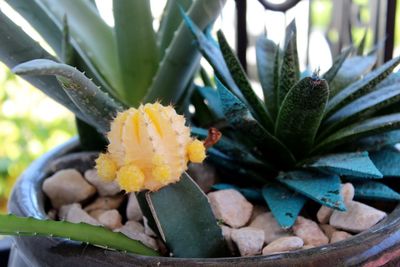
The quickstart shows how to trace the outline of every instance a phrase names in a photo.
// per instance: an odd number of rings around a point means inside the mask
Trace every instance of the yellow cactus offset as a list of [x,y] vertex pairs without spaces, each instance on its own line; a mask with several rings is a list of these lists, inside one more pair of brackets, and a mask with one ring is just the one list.
[[158,103],[152,104],[140,105],[139,109],[131,108],[118,114],[111,125],[111,129],[107,136],[109,140],[108,152],[100,155],[96,162],[96,167],[98,171],[98,175],[106,181],[111,181],[116,180],[123,189],[128,192],[136,192],[146,189],[155,191],[168,184],[177,182],[182,174],[186,169],[189,161],[200,163],[206,158],[204,143],[191,137],[189,128],[185,126],[185,118],[177,114],[172,106],[164,106]]

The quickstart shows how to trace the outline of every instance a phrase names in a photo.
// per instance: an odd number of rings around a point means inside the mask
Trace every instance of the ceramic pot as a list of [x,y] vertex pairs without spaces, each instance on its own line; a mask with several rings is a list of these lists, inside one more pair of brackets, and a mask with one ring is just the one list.
[[[107,267],[126,266],[243,266],[330,266],[366,266],[370,267],[379,266],[397,266],[400,262],[400,204],[386,219],[368,230],[342,242],[310,249],[265,256],[228,258],[192,259],[161,257],[148,257],[107,250],[64,239],[44,237],[16,237],[9,267],[21,267],[24,263],[30,267],[55,266],[60,267],[64,266],[85,267],[103,266]],[[73,167],[85,169],[92,167],[94,155],[93,153],[86,153],[70,154],[79,151],[79,144],[76,138],[50,151],[34,162],[21,176],[13,190],[9,206],[10,212],[20,216],[30,216],[38,218],[47,218],[45,211],[46,200],[41,189],[42,181],[59,168]]]

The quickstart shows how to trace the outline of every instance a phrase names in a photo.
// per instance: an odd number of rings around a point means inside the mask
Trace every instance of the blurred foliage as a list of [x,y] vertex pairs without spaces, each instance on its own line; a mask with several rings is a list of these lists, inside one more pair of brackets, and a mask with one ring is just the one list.
[[4,65],[0,65],[0,212],[5,212],[7,199],[14,183],[16,179],[27,166],[36,158],[53,147],[67,140],[75,134],[75,129],[73,116],[67,110],[21,79],[12,74]]

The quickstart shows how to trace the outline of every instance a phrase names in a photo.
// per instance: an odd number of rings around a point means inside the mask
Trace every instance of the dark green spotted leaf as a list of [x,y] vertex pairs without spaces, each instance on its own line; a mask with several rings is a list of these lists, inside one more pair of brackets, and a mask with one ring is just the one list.
[[298,215],[306,202],[307,198],[302,195],[291,190],[279,184],[270,182],[265,185],[262,189],[262,194],[275,219],[276,219],[280,226],[284,228],[289,228],[294,225]]
[[364,121],[355,123],[340,130],[329,136],[322,141],[315,147],[311,153],[319,153],[324,151],[328,151],[333,148],[338,146],[361,138],[378,134],[386,132],[392,130],[400,129],[400,113],[395,113],[393,114],[375,117]]
[[151,211],[157,225],[162,238],[166,243],[171,252],[174,257],[197,258],[222,257],[229,255],[221,230],[213,214],[207,197],[190,177],[185,172],[179,182],[167,186],[156,192],[150,192],[146,193],[146,198]]
[[276,122],[275,134],[296,156],[301,155],[306,155],[313,146],[315,137],[321,122],[328,99],[329,91],[326,81],[309,77],[306,77],[297,83],[289,92],[282,103]]
[[326,174],[317,172],[307,171],[293,171],[289,172],[280,174],[277,178],[278,181],[287,186],[293,190],[308,197],[321,204],[331,208],[343,211],[347,210],[346,209],[342,197],[340,193],[341,187],[341,182],[339,176],[334,174]]
[[370,55],[368,56],[354,56],[346,59],[337,73],[333,80],[329,83],[331,94],[333,97],[349,85],[358,80],[364,75],[370,71],[375,64],[377,59],[376,55]]
[[[345,49],[335,60],[330,69],[323,75],[323,79],[324,79],[330,84],[333,80],[345,61],[348,57],[352,51],[354,49],[352,47]],[[332,95],[329,96],[332,97]]]
[[299,65],[297,47],[297,32],[296,27],[295,20],[293,20],[286,29],[285,42],[285,47],[283,53],[283,57],[280,72],[280,81],[278,89],[278,107],[282,103],[286,95],[293,86],[298,82],[300,73],[299,69]]
[[255,147],[259,148],[263,152],[276,151],[271,160],[283,162],[289,164],[294,163],[295,159],[289,150],[281,142],[262,127],[252,116],[250,112],[244,104],[228,90],[225,87],[217,78],[216,80],[218,91],[224,113],[226,118],[231,125],[244,136],[246,137],[245,140],[250,148],[251,150]]
[[400,57],[396,57],[373,71],[369,73],[363,78],[351,84],[347,87],[342,90],[329,101],[326,112],[327,118],[342,107],[353,101],[358,98],[372,91],[375,87],[378,84],[386,78],[400,62]]
[[277,90],[278,90],[276,82],[279,78],[275,76],[280,74],[274,70],[279,70],[279,62],[276,61],[277,56],[279,60],[279,48],[273,41],[269,39],[265,36],[262,36],[257,39],[256,44],[256,55],[258,74],[259,78],[263,91],[264,97],[264,101],[268,109],[272,119],[275,119],[278,111],[277,102]]
[[370,157],[372,161],[373,161],[375,165],[385,177],[400,177],[400,153],[396,148],[392,147],[387,147],[378,151],[372,152],[370,153]]
[[81,111],[87,119],[89,123],[102,133],[108,132],[110,123],[114,118],[117,112],[123,110],[123,106],[117,103],[113,99],[103,92],[89,79],[85,75],[69,65],[57,63],[51,60],[42,59],[38,59],[23,63],[13,68],[13,72],[20,75],[52,75],[56,76],[64,90],[75,104]]
[[387,86],[396,85],[396,84],[399,85],[400,83],[400,71],[398,71],[396,72],[391,74],[386,77],[388,78],[385,79],[376,86],[375,90],[379,90],[379,89]]
[[218,95],[217,91],[214,88],[206,86],[205,87],[197,86],[196,89],[200,94],[203,98],[206,103],[205,103],[213,114],[217,119],[222,119],[224,116],[220,101]]
[[218,31],[217,34],[220,47],[222,53],[225,61],[232,76],[239,89],[246,100],[248,104],[249,109],[251,109],[253,114],[264,127],[272,131],[273,127],[273,123],[271,118],[264,104],[255,93],[251,86],[246,74],[241,65],[235,54],[229,45],[222,31]]
[[359,98],[343,107],[337,111],[324,121],[323,126],[324,131],[321,134],[321,136],[325,136],[329,133],[351,123],[356,121],[360,121],[371,116],[376,113],[380,110],[392,104],[400,101],[400,85],[392,85],[385,87],[381,88]]
[[393,145],[397,143],[400,143],[400,130],[392,130],[394,131],[390,131],[375,135],[363,138],[355,142],[349,146],[346,146],[346,149],[350,149],[350,151],[377,151],[381,149],[386,146]]
[[367,181],[369,182],[361,183],[353,183],[353,184],[355,188],[355,198],[360,199],[376,200],[393,201],[400,201],[400,194],[390,188],[384,184],[379,182],[371,181]]
[[317,158],[316,160],[304,165],[305,167],[314,168],[329,173],[333,173],[341,176],[344,175],[348,175],[357,177],[378,178],[382,178],[383,176],[368,156],[368,152],[355,152],[353,153],[341,153],[325,155]]

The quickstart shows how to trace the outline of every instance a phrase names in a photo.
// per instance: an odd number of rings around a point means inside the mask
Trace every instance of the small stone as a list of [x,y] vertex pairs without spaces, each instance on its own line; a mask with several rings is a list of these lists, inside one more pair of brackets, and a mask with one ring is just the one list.
[[82,201],[90,197],[95,194],[96,190],[93,186],[88,183],[77,170],[73,169],[65,169],[55,173],[55,174],[45,180],[43,184],[42,188],[46,195],[49,197],[53,207],[58,208],[64,205]]
[[122,195],[116,195],[118,196],[110,197],[100,197],[98,198],[93,202],[89,205],[84,208],[84,210],[88,212],[99,209],[107,210],[114,209],[118,209],[122,202],[124,198],[124,196]]
[[201,164],[191,163],[190,162],[187,172],[205,193],[208,193],[216,182],[218,178],[217,177],[216,169],[211,165],[206,163]]
[[143,216],[144,232],[146,235],[154,237],[157,237],[157,235],[153,230],[148,224],[148,219],[144,216]]
[[251,222],[254,221],[257,216],[264,213],[268,212],[268,210],[266,206],[256,205],[253,206],[253,210],[250,220]]
[[386,213],[377,209],[356,201],[352,201],[346,204],[347,211],[343,212],[339,211],[334,211],[330,219],[330,225],[336,228],[345,230],[351,232],[358,233],[368,229],[386,217]]
[[97,220],[93,218],[81,208],[75,205],[74,205],[69,208],[69,209],[66,216],[66,221],[68,221],[74,223],[81,223],[81,222],[93,225],[100,225],[100,224]]
[[336,229],[332,226],[328,224],[320,224],[319,226],[328,238],[329,239],[331,239],[333,233],[337,231],[337,229]]
[[234,228],[238,228],[244,226],[248,222],[250,218],[252,213],[253,205],[244,198],[238,191],[231,189],[222,190],[209,193],[208,196],[213,212],[217,219],[222,220],[226,224]]
[[57,218],[57,210],[53,208],[49,210],[47,214],[47,216],[50,218],[48,219],[56,220]]
[[250,223],[249,227],[253,227],[264,231],[264,235],[265,241],[266,243],[270,243],[275,240],[279,238],[284,237],[291,236],[291,234],[281,227],[278,223],[273,216],[271,212],[265,212],[260,214]]
[[283,252],[295,250],[302,248],[304,243],[302,239],[298,237],[292,236],[288,237],[282,237],[272,242],[265,247],[264,248],[262,252],[263,255],[267,255],[269,254]]
[[335,231],[335,233],[334,231],[330,240],[330,243],[333,243],[341,241],[346,239],[352,237],[352,235],[344,231]]
[[310,245],[306,245],[301,248],[303,250],[314,248],[316,246]]
[[[327,224],[334,210],[325,206],[321,206],[317,213],[317,218],[320,224]],[[352,201],[354,194],[355,191],[353,185],[350,183],[345,183],[347,184],[342,184],[341,189],[341,194],[345,203]]]
[[251,256],[260,254],[264,243],[264,232],[256,228],[248,227],[237,229],[232,229],[231,236],[232,240],[234,241],[238,248],[241,256]]
[[95,209],[97,210],[92,210],[89,212],[88,213],[90,216],[98,220],[98,219],[100,216],[101,215],[108,210],[100,209]]
[[127,221],[123,227],[129,229],[129,231],[134,232],[141,233],[145,233],[145,229],[143,225],[137,221],[131,220],[132,221]]
[[135,193],[130,193],[127,206],[126,213],[128,220],[133,220],[138,221],[142,220],[143,215],[140,207],[136,196]]
[[301,216],[299,216],[296,221],[295,225],[293,227],[293,231],[295,235],[299,237],[303,240],[305,245],[310,245],[317,246],[324,245],[329,243],[329,239],[328,238],[322,231],[314,221],[305,218]]
[[236,251],[234,242],[233,241],[231,236],[232,232],[233,229],[227,226],[223,225],[221,225],[222,234],[227,244],[228,248],[232,254],[232,256],[235,252]]
[[121,224],[122,218],[120,214],[119,214],[118,210],[114,209],[110,210],[108,210],[102,213],[98,218],[98,220],[101,224],[110,229],[116,229],[122,227],[122,222]]
[[137,232],[135,231],[129,226],[124,225],[123,227],[117,230],[118,231],[122,233],[131,239],[139,241],[145,245],[156,250],[158,250],[158,246],[156,240],[153,238],[141,232]]
[[103,181],[98,175],[96,169],[89,169],[91,170],[87,170],[84,174],[84,176],[88,182],[89,181],[94,187],[96,187],[97,191],[100,196],[113,196],[119,193],[121,190],[117,182],[114,181],[110,182]]
[[64,205],[60,207],[58,214],[59,219],[62,220],[66,220],[69,210],[73,207],[75,207],[81,209],[82,209],[82,207],[80,203],[74,203],[72,204]]
[[343,197],[345,203],[347,203],[353,200],[355,192],[354,186],[350,183],[344,183],[346,184],[342,184],[341,191],[341,193]]
[[323,224],[327,224],[328,223],[331,216],[333,212],[333,209],[329,208],[325,206],[321,206],[317,213],[317,218],[319,223]]

